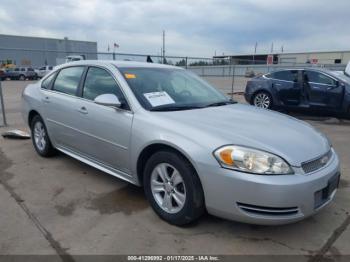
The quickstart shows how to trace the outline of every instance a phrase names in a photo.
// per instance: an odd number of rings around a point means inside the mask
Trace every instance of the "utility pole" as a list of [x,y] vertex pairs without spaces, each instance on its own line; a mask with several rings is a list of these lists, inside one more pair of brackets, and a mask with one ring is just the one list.
[[255,57],[257,49],[258,43],[257,41],[255,44],[254,51],[253,60],[253,64],[255,64]]
[[163,59],[163,64],[165,64],[165,30],[163,30],[162,45],[163,46],[162,49],[163,55],[162,53]]
[[271,54],[273,54],[274,47],[274,43],[272,41],[271,48]]

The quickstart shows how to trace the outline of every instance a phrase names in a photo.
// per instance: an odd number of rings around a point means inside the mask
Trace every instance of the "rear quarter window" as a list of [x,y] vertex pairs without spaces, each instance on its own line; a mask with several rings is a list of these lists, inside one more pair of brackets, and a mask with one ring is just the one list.
[[51,87],[52,82],[55,77],[56,74],[54,73],[50,75],[42,81],[41,88],[46,89],[50,89]]

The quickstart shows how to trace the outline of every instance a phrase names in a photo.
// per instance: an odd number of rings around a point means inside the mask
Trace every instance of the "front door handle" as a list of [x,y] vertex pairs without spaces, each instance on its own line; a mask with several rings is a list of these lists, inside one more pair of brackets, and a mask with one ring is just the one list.
[[88,114],[88,112],[85,106],[82,106],[79,110],[78,108],[78,112],[79,112],[83,114]]

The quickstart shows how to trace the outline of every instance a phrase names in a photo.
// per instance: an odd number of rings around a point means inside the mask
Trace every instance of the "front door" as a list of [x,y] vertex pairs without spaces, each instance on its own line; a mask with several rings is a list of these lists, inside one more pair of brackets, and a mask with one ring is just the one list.
[[342,104],[344,93],[344,87],[334,78],[322,72],[310,70],[305,70],[303,73],[303,82],[305,95],[308,100],[310,105],[314,107],[324,108],[328,109],[333,110],[340,108]]
[[[81,98],[76,104],[76,112],[79,123],[80,136],[83,141],[80,148],[81,152],[88,157],[108,167],[122,171],[127,174],[130,173],[129,158],[129,150],[133,115],[121,90],[114,78],[107,70],[97,67],[89,67],[86,76],[85,81],[80,94]],[[122,107],[118,109],[100,105],[94,103],[94,99],[98,96],[103,94],[113,94],[117,96],[122,103]]]

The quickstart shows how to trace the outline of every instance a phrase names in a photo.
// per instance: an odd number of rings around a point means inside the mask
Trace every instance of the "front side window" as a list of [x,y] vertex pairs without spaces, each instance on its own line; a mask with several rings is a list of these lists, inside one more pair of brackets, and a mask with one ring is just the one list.
[[296,70],[282,70],[284,71],[279,71],[272,73],[271,72],[270,78],[275,78],[273,79],[288,81],[297,82],[298,76],[298,71]]
[[148,110],[155,110],[155,108],[161,108],[165,110],[182,110],[198,108],[214,105],[218,103],[230,103],[230,101],[227,97],[194,74],[186,70],[169,68],[144,68],[140,67],[134,68],[118,68],[121,72],[138,100],[143,107]]
[[59,72],[54,84],[53,89],[53,90],[67,94],[72,95],[76,95],[76,93],[82,74],[84,70],[84,67],[68,67],[70,68],[65,68],[63,69]]
[[122,104],[122,108],[126,109],[127,107],[125,98],[120,88],[117,84],[113,77],[105,70],[100,68],[94,67],[90,67],[88,70],[85,81],[83,91],[83,97],[90,100],[94,100],[98,96],[104,94],[112,94],[116,95]]
[[319,84],[332,85],[336,85],[336,81],[322,73],[314,71],[305,71],[304,74],[304,79],[306,82],[310,82]]

